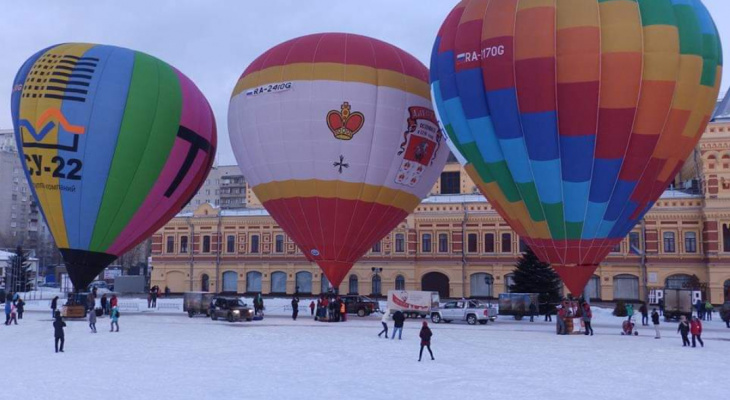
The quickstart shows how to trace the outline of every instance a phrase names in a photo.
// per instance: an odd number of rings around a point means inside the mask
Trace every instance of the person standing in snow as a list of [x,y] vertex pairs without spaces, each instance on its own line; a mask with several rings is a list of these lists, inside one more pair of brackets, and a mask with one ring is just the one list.
[[116,296],[117,295],[112,295],[111,299],[110,300],[110,306],[109,304],[110,309],[117,307],[118,300]]
[[295,321],[298,315],[298,308],[299,300],[297,296],[294,296],[291,302],[292,310],[292,317]]
[[418,362],[422,361],[421,360],[424,347],[428,349],[429,353],[431,356],[431,360],[435,360],[432,351],[430,347],[430,343],[432,335],[432,332],[428,326],[427,322],[423,320],[423,324],[419,336],[421,338],[421,342]]
[[18,324],[17,319],[17,306],[14,304],[11,305],[10,319],[7,325],[10,325],[14,323],[16,325]]
[[401,340],[402,332],[402,331],[404,324],[405,317],[403,313],[399,310],[393,314],[392,318],[394,322],[394,326],[393,333],[391,339],[395,338],[396,333],[398,333],[399,340]]
[[530,303],[529,307],[530,321],[530,322],[534,322],[534,317],[537,311],[537,308],[535,304],[534,303]]
[[57,307],[57,305],[59,297],[57,296],[56,296],[52,299],[50,307],[52,310],[52,318],[55,318]]
[[702,324],[699,318],[694,317],[690,324],[690,330],[692,337],[692,347],[696,347],[696,341],[700,341],[699,342],[703,348],[704,344],[701,338],[702,328]]
[[[64,328],[66,325],[62,319],[60,311],[56,311],[54,315],[54,320],[53,324],[54,330],[54,335],[55,351],[56,353],[60,352],[64,352],[64,345],[65,341]],[[60,342],[60,348],[58,347]]]
[[383,328],[378,335],[380,338],[383,333],[385,333],[385,339],[389,338],[388,337],[388,323],[390,319],[390,315],[388,309],[386,308],[383,313],[383,315],[381,319],[381,323],[383,327]]
[[627,318],[628,321],[631,322],[631,319],[634,313],[634,311],[633,304],[628,303],[625,307],[626,308]]
[[9,325],[11,312],[13,306],[12,303],[12,297],[9,293],[8,295],[5,304],[5,312],[6,316],[5,325]]
[[110,332],[114,332],[114,328],[116,325],[116,332],[119,332],[119,327],[118,322],[119,316],[119,312],[117,307],[113,307],[112,309],[111,316],[111,328]]
[[660,322],[659,319],[659,314],[656,309],[655,307],[652,311],[651,317],[652,323],[655,329],[655,339],[660,339],[661,337],[659,329]]
[[582,319],[583,319],[585,327],[585,335],[589,335],[589,333],[591,337],[593,334],[593,330],[591,325],[592,315],[592,311],[589,304],[586,301],[583,305]]
[[24,308],[25,302],[22,300],[24,299],[19,299],[17,303],[18,320],[19,319],[23,319]]
[[552,322],[552,314],[554,311],[554,305],[548,302],[546,302],[545,305],[545,322]]
[[712,321],[712,315],[714,308],[714,307],[710,302],[708,299],[705,304],[706,316],[706,320],[711,321]]
[[346,322],[347,319],[346,314],[346,306],[344,302],[342,301],[340,301],[340,314],[343,322]]
[[648,310],[647,306],[645,302],[642,302],[641,306],[640,306],[639,310],[642,316],[642,326],[648,326],[648,321],[649,319],[648,314]]
[[95,333],[97,332],[96,327],[96,322],[97,318],[96,314],[94,310],[92,310],[89,314],[89,326],[92,332]]
[[310,315],[313,316],[314,316],[315,307],[315,303],[313,299],[310,303],[309,307],[310,309]]
[[683,347],[686,347],[690,345],[690,342],[688,336],[690,331],[690,327],[686,320],[686,316],[681,316],[680,319],[677,332],[681,334],[682,339],[683,343]]
[[660,316],[663,316],[664,310],[664,301],[662,297],[660,300],[659,298],[658,304],[659,308],[659,312]]
[[565,319],[566,317],[567,319],[567,311],[565,307],[564,306],[560,306],[560,308],[557,313],[557,315],[556,322],[558,327],[557,330],[557,334],[559,335],[563,335],[567,334]]
[[103,294],[100,301],[102,310],[103,310],[103,315],[108,315],[108,301],[106,295],[107,294]]

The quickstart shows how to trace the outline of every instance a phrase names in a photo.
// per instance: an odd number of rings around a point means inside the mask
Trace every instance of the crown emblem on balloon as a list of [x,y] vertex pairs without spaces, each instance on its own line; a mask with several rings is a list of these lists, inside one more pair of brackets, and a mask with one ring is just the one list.
[[351,112],[351,105],[347,102],[343,102],[340,111],[334,110],[330,110],[327,114],[326,121],[328,127],[336,139],[343,140],[351,140],[357,132],[361,129],[364,124],[365,119],[363,114],[360,112]]

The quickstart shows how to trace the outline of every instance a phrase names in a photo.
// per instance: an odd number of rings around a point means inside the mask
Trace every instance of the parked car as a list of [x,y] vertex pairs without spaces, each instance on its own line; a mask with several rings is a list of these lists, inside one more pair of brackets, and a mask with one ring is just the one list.
[[378,302],[365,296],[355,295],[345,295],[340,297],[345,304],[347,314],[356,314],[360,317],[364,317],[373,313],[379,311],[379,307]]
[[97,290],[97,294],[101,294],[110,293],[112,292],[110,285],[108,285],[106,281],[101,280],[97,280],[90,283],[87,288],[87,292],[91,292],[95,286]]
[[215,297],[214,293],[204,292],[185,292],[184,295],[183,311],[188,313],[188,316],[191,318],[196,315],[205,315],[206,317],[210,317],[210,305]]
[[469,325],[474,325],[478,322],[485,325],[490,320],[495,321],[497,314],[497,309],[490,305],[483,304],[476,300],[459,300],[446,302],[443,307],[431,311],[431,321],[438,324],[442,321],[448,323],[452,321],[466,321]]
[[254,316],[254,310],[251,308],[238,297],[224,297],[215,297],[213,300],[214,307],[210,312],[210,316],[212,320],[216,320],[219,318],[224,318],[230,322],[234,322],[243,320],[252,321]]
[[58,283],[52,282],[47,282],[39,285],[39,287],[46,288],[60,288],[60,286]]

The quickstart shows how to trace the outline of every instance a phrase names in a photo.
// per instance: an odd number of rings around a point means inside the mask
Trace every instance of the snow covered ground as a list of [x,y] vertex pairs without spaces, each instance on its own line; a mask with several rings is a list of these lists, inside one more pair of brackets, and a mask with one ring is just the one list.
[[682,348],[675,324],[662,324],[662,340],[654,340],[653,328],[639,326],[639,337],[620,336],[620,319],[610,315],[610,310],[595,310],[595,336],[555,336],[553,323],[500,319],[486,326],[459,324],[430,324],[434,334],[432,345],[436,359],[417,362],[421,321],[407,320],[402,341],[376,337],[381,326],[379,316],[360,318],[353,316],[345,323],[314,322],[306,311],[294,322],[287,315],[287,299],[267,300],[267,317],[262,321],[232,324],[199,317],[191,319],[173,307],[179,299],[161,299],[157,305],[170,304],[148,312],[144,299],[121,299],[128,307],[120,319],[120,333],[109,333],[109,318],[98,319],[98,334],[91,334],[85,321],[67,320],[66,353],[53,353],[53,335],[48,300],[29,301],[29,310],[17,326],[0,326],[0,376],[2,399],[148,399],[152,398],[181,399],[442,399],[448,397],[470,399],[675,399],[689,395],[694,399],[727,399],[727,369],[730,353],[730,330],[718,319],[705,323],[705,348]]

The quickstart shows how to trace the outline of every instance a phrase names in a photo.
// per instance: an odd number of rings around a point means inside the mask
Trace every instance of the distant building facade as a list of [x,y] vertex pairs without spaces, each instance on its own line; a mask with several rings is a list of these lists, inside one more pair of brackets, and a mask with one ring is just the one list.
[[220,207],[224,209],[238,209],[246,207],[246,183],[242,173],[237,165],[227,165],[225,166],[214,166],[211,171],[208,177],[204,182],[200,189],[182,211],[184,213],[193,211],[203,204],[208,203],[215,207]]
[[[609,301],[619,299],[641,299],[651,291],[667,287],[698,289],[716,305],[730,300],[730,99],[724,103],[728,118],[719,112],[680,174],[647,215],[599,266],[585,290],[590,297]],[[524,248],[522,241],[483,197],[458,163],[452,162],[447,165],[429,197],[355,265],[339,287],[339,293],[384,294],[390,289],[437,290],[449,297],[493,297],[508,290],[517,257]],[[192,212],[180,214],[152,237],[152,283],[175,291],[200,290],[271,294],[319,293],[327,290],[329,285],[316,264],[309,263],[297,247],[266,212],[251,191],[247,190],[248,209],[224,210],[203,204]],[[632,248],[647,254],[643,268],[641,258]]]

